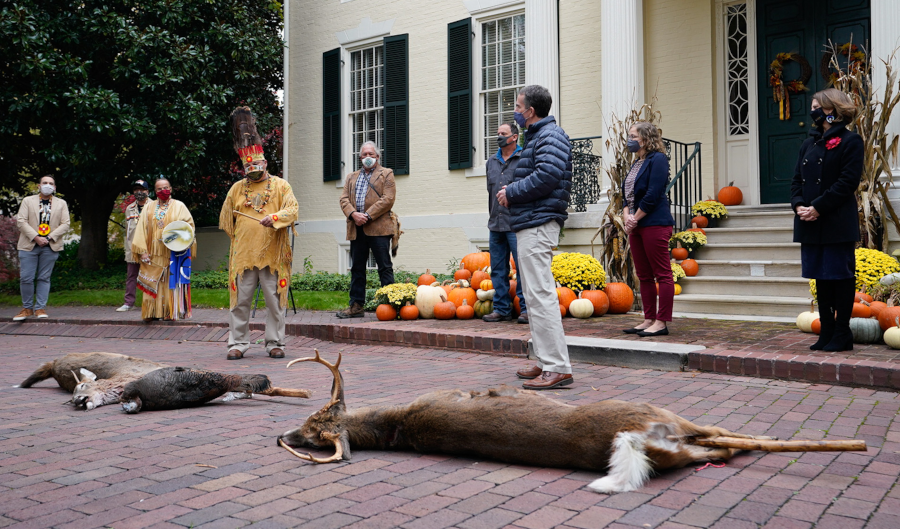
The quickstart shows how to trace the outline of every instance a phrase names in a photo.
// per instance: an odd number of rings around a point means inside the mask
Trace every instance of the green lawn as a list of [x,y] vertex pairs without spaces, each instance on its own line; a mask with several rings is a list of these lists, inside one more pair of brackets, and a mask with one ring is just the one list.
[[[69,290],[50,293],[48,306],[120,306],[123,302],[123,290]],[[349,294],[345,292],[295,291],[294,298],[297,310],[339,310],[347,307],[349,303]],[[194,307],[207,308],[229,308],[229,295],[226,289],[192,289],[192,303]],[[19,295],[2,292],[0,296],[0,305],[12,305],[17,306],[21,304],[21,299]],[[142,292],[138,291],[136,305],[140,306],[142,299]],[[260,294],[259,307],[265,307],[265,301]]]

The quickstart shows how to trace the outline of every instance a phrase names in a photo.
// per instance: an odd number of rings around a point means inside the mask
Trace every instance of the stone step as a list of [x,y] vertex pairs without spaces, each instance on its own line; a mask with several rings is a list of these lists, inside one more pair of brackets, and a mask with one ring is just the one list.
[[730,211],[728,217],[719,220],[717,227],[727,228],[736,227],[771,227],[775,226],[784,227],[792,227],[795,214],[788,206],[784,211],[758,211],[736,212]]
[[708,276],[787,277],[797,278],[801,276],[801,260],[718,260],[696,259],[699,266],[698,277]]
[[705,229],[707,237],[709,243],[757,243],[780,242],[793,242],[793,226],[771,226],[769,227],[735,227],[709,228]]
[[772,243],[710,243],[695,252],[695,259],[714,260],[758,260],[762,259],[771,260],[800,260],[800,244],[789,242],[774,242]]
[[809,296],[809,281],[803,278],[785,277],[715,276],[698,276],[686,277],[679,280],[685,294],[713,295],[726,296],[745,296],[798,297]]
[[810,297],[764,296],[754,296],[691,294],[682,294],[674,297],[674,311],[679,314],[719,314],[753,316],[782,317],[796,317],[799,313],[809,310],[810,302]]

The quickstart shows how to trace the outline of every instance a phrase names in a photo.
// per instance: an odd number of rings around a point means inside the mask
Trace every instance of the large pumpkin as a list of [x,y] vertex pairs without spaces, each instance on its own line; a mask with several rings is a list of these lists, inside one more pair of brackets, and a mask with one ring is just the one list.
[[457,308],[461,306],[464,301],[468,301],[468,304],[473,306],[478,299],[475,290],[469,286],[468,281],[461,280],[451,286],[448,298]]
[[634,302],[634,292],[627,284],[619,282],[608,283],[604,289],[609,300],[609,308],[608,312],[612,314],[624,314],[631,310]]
[[475,317],[480,318],[493,312],[493,303],[489,300],[484,301],[479,301],[475,303],[474,308],[475,313]]
[[680,260],[684,260],[689,257],[689,253],[687,249],[680,247],[676,247],[671,250],[671,254],[673,259]]
[[430,269],[427,269],[425,274],[420,275],[417,282],[417,286],[427,285],[431,285],[432,283],[436,282],[436,278],[430,274]]
[[883,332],[878,322],[870,318],[851,318],[849,323],[854,342],[864,344],[875,343],[881,340]]
[[408,303],[400,309],[400,320],[414,320],[418,318],[419,314],[418,308],[414,305]]
[[456,305],[449,301],[445,301],[437,304],[434,309],[434,315],[436,319],[446,320],[447,319],[451,319],[455,317],[457,308]]
[[855,295],[855,302],[859,302],[864,301],[868,303],[870,303],[874,301],[874,300],[871,295],[870,295],[865,292],[856,292]]
[[388,321],[396,319],[397,315],[397,311],[392,305],[388,304],[380,304],[376,309],[376,316],[379,321]]
[[858,318],[871,318],[872,314],[871,308],[867,305],[859,302],[854,302],[852,308],[852,312],[851,316]]
[[727,186],[722,188],[718,193],[717,198],[719,202],[726,206],[735,206],[741,204],[743,199],[741,190],[733,185],[733,181]]
[[890,306],[882,309],[878,316],[878,321],[882,330],[886,330],[895,325],[896,318],[900,317],[900,306]]
[[591,301],[594,308],[592,316],[597,317],[602,316],[608,312],[609,308],[609,299],[606,293],[601,290],[595,290],[585,290],[581,292],[580,297]]
[[462,305],[456,309],[456,314],[457,318],[465,320],[473,318],[475,314],[474,307],[468,304],[467,299],[464,299]]
[[691,223],[697,227],[695,228],[706,228],[708,225],[708,221],[707,217],[700,215],[691,218]]
[[490,266],[490,252],[475,252],[477,253],[472,253],[465,256],[460,263],[462,267],[474,274],[477,270],[481,270]]
[[887,307],[886,303],[879,301],[874,301],[869,304],[869,307],[872,312],[872,317],[877,319],[879,317],[880,313],[883,309]]
[[447,301],[447,294],[441,286],[422,285],[417,287],[417,291],[415,304],[419,312],[419,316],[424,319],[431,319],[435,317],[434,312],[435,306],[439,303]]
[[686,259],[681,262],[681,266],[684,271],[686,276],[697,276],[699,269],[698,263],[693,259]]
[[567,287],[560,286],[558,282],[556,290],[558,297],[559,303],[564,306],[567,310],[572,301],[578,298],[577,297],[573,290]]

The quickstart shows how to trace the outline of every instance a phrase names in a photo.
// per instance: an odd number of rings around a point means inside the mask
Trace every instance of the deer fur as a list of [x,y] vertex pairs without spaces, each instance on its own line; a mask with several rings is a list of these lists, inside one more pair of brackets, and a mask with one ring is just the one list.
[[[729,448],[705,448],[691,444],[691,439],[723,436],[743,438],[772,439],[739,434],[714,426],[698,426],[669,411],[648,404],[609,400],[578,406],[552,399],[535,392],[504,386],[486,391],[441,390],[423,395],[405,406],[363,408],[348,411],[344,403],[343,382],[338,370],[341,356],[334,365],[321,360],[317,350],[316,357],[293,360],[288,366],[300,361],[316,361],[329,367],[334,375],[331,401],[302,425],[279,436],[277,443],[303,459],[321,463],[351,458],[351,449],[386,450],[408,450],[492,459],[512,464],[581,469],[608,473],[588,486],[593,490],[605,493],[629,491],[641,487],[653,472],[710,460],[726,460],[739,450]],[[296,452],[289,447],[326,448],[334,446],[335,456],[319,459]]]

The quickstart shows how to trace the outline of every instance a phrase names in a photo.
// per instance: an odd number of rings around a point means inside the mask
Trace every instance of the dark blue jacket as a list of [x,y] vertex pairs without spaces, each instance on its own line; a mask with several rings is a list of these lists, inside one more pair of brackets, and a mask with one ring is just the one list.
[[[810,244],[821,244],[854,242],[860,240],[856,194],[859,186],[864,160],[864,147],[862,139],[857,133],[847,130],[843,124],[836,124],[823,134],[821,130],[811,131],[811,136],[802,144],[791,186],[791,205],[795,212],[798,206],[813,206],[820,215],[816,221],[804,221],[795,215],[794,226],[794,242]],[[827,147],[830,140],[834,146],[830,149]]]
[[518,144],[512,155],[506,160],[502,160],[502,149],[498,149],[497,153],[486,161],[486,181],[489,203],[489,215],[488,230],[498,232],[510,232],[510,217],[508,208],[500,205],[496,196],[503,186],[508,185],[513,179],[515,171],[519,161],[519,155],[522,149]]
[[635,178],[634,189],[634,204],[629,204],[623,196],[623,207],[629,207],[630,214],[635,214],[638,208],[647,214],[638,222],[638,227],[651,226],[671,226],[675,223],[665,191],[669,178],[669,162],[665,154],[658,152],[653,152],[646,157]]
[[510,224],[512,231],[516,232],[555,221],[563,226],[568,216],[567,212],[572,184],[572,160],[571,147],[568,136],[557,124],[553,116],[547,116],[529,127],[525,134],[524,147],[512,182],[506,187],[506,196],[510,204]]

